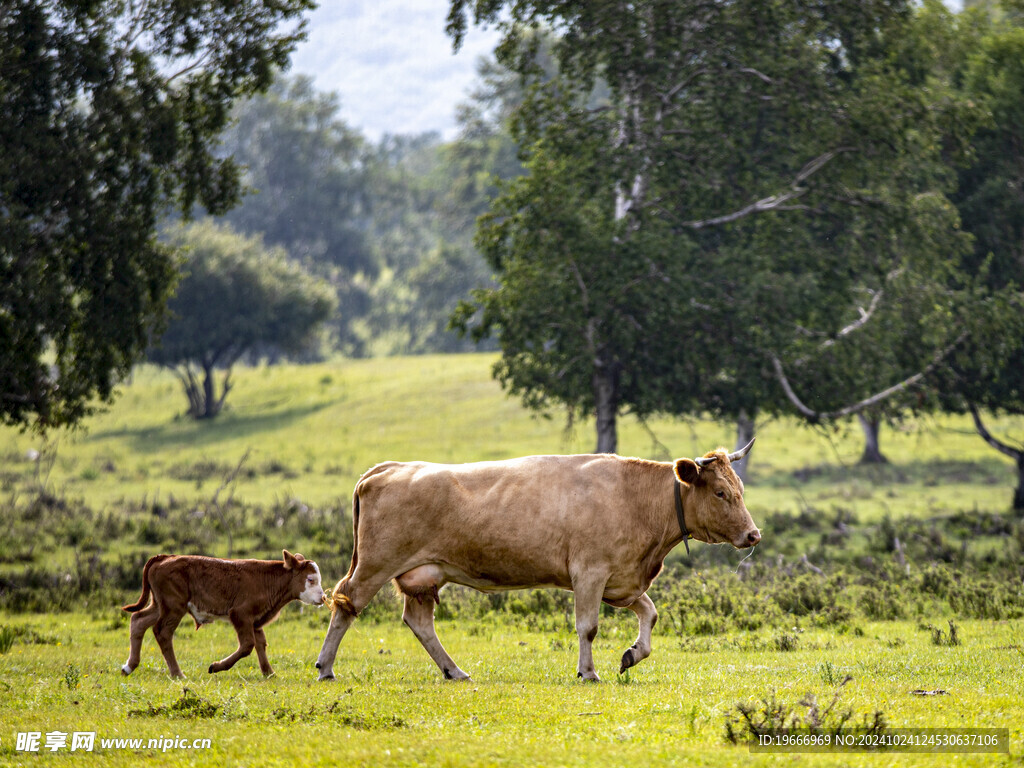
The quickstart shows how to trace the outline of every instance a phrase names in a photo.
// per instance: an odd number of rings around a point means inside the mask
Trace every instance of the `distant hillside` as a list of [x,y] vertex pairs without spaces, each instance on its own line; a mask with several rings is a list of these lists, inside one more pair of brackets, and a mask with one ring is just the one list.
[[[374,464],[388,459],[463,462],[538,453],[588,452],[593,446],[593,424],[577,424],[568,432],[562,413],[546,418],[531,413],[506,396],[490,376],[493,354],[387,358],[237,369],[227,411],[215,421],[196,423],[184,417],[185,401],[174,376],[152,367],[141,367],[110,410],[89,420],[84,431],[55,435],[48,448],[37,437],[12,430],[0,430],[0,487],[5,494],[30,493],[43,486],[101,509],[122,500],[210,498],[236,471],[235,499],[258,503],[293,498],[314,506],[348,499],[357,476]],[[775,420],[762,427],[753,454],[747,501],[754,515],[847,507],[868,518],[889,514],[926,515],[977,507],[1002,510],[1009,504],[1014,479],[1011,465],[975,436],[966,419],[945,418],[909,423],[901,431],[883,430],[882,449],[894,463],[881,467],[855,467],[862,445],[859,431],[851,427],[832,433],[800,427],[790,420]],[[719,445],[733,446],[732,426],[705,421],[654,420],[645,428],[626,417],[621,424],[620,453],[655,458],[700,454]],[[1024,434],[1024,421],[1001,423]]]

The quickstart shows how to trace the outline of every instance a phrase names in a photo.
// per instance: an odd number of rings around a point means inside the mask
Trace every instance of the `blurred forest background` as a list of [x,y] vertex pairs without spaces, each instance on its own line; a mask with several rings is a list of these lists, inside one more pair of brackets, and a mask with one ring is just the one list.
[[3,13],[3,286],[0,290],[1,411],[5,423],[42,430],[76,423],[107,401],[142,358],[175,372],[193,419],[214,419],[229,404],[235,364],[492,350],[499,352],[493,376],[530,409],[594,422],[596,451],[617,451],[619,418],[710,417],[732,425],[744,444],[764,421],[787,415],[814,426],[857,420],[865,436],[864,463],[885,463],[882,427],[921,413],[969,414],[981,439],[1016,463],[1019,476],[1014,508],[1024,508],[1024,446],[986,425],[991,416],[1024,410],[1024,3],[972,2],[956,12],[938,1],[639,3],[625,11],[613,4],[451,0],[447,30],[456,48],[470,24],[490,24],[503,36],[493,56],[479,61],[477,86],[458,110],[458,138],[393,134],[372,142],[339,117],[339,98],[286,71],[310,0],[216,10],[197,3],[145,5],[3,0]]

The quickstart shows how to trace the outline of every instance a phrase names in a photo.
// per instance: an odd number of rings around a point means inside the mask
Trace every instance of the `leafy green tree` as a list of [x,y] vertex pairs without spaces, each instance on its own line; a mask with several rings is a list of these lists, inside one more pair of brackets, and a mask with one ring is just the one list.
[[381,264],[372,244],[373,198],[372,151],[361,134],[339,118],[340,104],[336,94],[317,91],[308,76],[277,77],[267,92],[237,104],[233,123],[224,134],[224,147],[245,169],[242,181],[248,189],[240,204],[224,217],[237,231],[262,236],[268,244],[284,247],[290,256],[333,285],[344,311],[332,318],[337,345],[348,353],[360,353],[361,347],[350,324],[369,309],[368,284],[378,274]]
[[980,411],[1024,414],[1024,211],[1024,4],[1018,0],[1006,0],[992,13],[971,10],[962,13],[965,43],[958,52],[959,76],[968,95],[982,103],[990,113],[992,120],[973,137],[974,161],[961,171],[955,200],[966,230],[974,236],[974,247],[969,257],[970,267],[996,296],[991,300],[990,321],[937,380],[935,387],[945,408],[971,411],[977,431],[991,446],[1015,462],[1019,479],[1013,499],[1013,509],[1024,510],[1024,444],[1009,437],[993,435],[984,422]]
[[[620,410],[684,412],[699,407],[731,418],[786,406],[777,372],[805,362],[855,323],[873,295],[894,296],[897,281],[912,289],[911,275],[927,277],[928,293],[939,288],[946,253],[905,248],[924,232],[927,242],[956,248],[955,214],[936,182],[941,137],[963,138],[945,129],[963,107],[932,100],[894,56],[913,16],[909,4],[895,1],[816,4],[747,2],[724,4],[647,1],[624,8],[608,2],[546,2],[452,1],[449,26],[457,42],[469,14],[505,28],[499,60],[540,81],[524,24],[548,23],[564,33],[555,51],[561,72],[557,80],[536,83],[516,120],[533,179],[511,186],[481,230],[482,247],[500,273],[501,287],[459,310],[458,324],[498,333],[504,352],[497,375],[531,406],[557,401],[596,412],[599,451],[615,450],[615,421]],[[819,365],[811,380],[817,396],[808,418],[832,415],[842,394],[864,392],[870,381],[863,367]],[[935,312],[924,343],[906,348],[918,363],[951,344],[949,312]],[[569,252],[589,269],[560,269]],[[583,338],[587,354],[565,354]],[[594,89],[602,81],[607,97],[595,102]],[[518,313],[521,301],[545,313]]]
[[142,353],[161,316],[175,274],[173,257],[155,238],[158,218],[169,205],[187,211],[198,201],[217,214],[237,202],[239,170],[231,160],[214,154],[215,140],[227,122],[232,101],[265,88],[305,31],[298,18],[313,0],[239,0],[233,3],[159,0],[143,3],[108,0],[0,0],[0,421],[43,429],[77,422],[100,401],[109,401],[116,385]]
[[[260,238],[243,236],[207,221],[172,230],[168,242],[185,253],[184,274],[169,305],[171,317],[167,330],[149,351],[149,359],[176,372],[189,402],[189,415],[196,419],[214,418],[220,412],[231,386],[231,369],[244,356],[303,352],[314,339],[316,330],[336,308],[335,298],[329,287],[290,261],[282,248],[267,249]],[[223,371],[219,392],[216,372]]]
[[524,97],[518,76],[488,57],[478,62],[478,81],[467,101],[458,107],[459,136],[449,143],[429,134],[417,137],[387,136],[379,145],[369,170],[373,208],[372,240],[384,268],[371,289],[371,308],[360,324],[365,328],[366,348],[379,353],[457,352],[471,350],[474,345],[448,328],[449,316],[459,301],[475,288],[491,285],[491,270],[472,243],[474,224],[496,195],[498,182],[522,174],[517,145],[509,130],[509,117]]

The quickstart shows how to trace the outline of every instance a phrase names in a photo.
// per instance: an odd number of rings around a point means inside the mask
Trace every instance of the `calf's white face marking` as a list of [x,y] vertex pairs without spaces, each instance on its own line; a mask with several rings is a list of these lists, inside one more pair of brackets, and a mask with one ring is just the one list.
[[305,589],[300,593],[299,598],[303,603],[314,605],[322,605],[324,601],[325,595],[321,582],[321,576],[320,571],[316,563],[312,563],[314,573],[307,576],[305,584]]

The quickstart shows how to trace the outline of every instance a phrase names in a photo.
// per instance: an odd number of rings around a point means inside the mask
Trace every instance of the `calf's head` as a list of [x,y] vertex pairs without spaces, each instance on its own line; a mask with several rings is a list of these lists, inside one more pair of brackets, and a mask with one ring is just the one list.
[[752,547],[760,541],[761,535],[745,505],[743,496],[744,485],[731,466],[731,462],[743,458],[753,444],[753,439],[745,448],[731,454],[721,449],[711,452],[698,459],[678,459],[675,464],[675,472],[678,479],[691,488],[686,497],[686,506],[696,523],[691,532],[695,538],[711,543],[729,543],[739,549]]
[[283,550],[284,566],[286,571],[291,572],[291,593],[298,599],[305,603],[313,605],[321,605],[325,600],[325,594],[322,586],[319,566],[313,561],[307,560],[300,554],[294,555],[287,550]]

